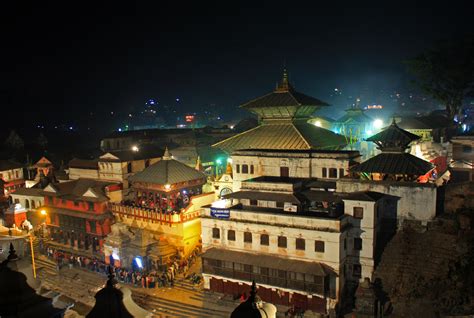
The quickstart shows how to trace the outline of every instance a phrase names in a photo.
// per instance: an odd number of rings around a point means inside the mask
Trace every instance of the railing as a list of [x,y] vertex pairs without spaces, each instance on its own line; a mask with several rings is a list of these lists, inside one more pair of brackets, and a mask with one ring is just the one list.
[[138,219],[150,221],[154,223],[169,224],[177,224],[189,221],[194,219],[200,216],[200,211],[196,210],[191,212],[185,212],[184,209],[180,212],[175,211],[169,212],[165,212],[158,209],[145,208],[129,206],[113,203],[109,203],[109,208],[112,213],[122,216]]
[[203,273],[219,275],[225,277],[242,280],[250,281],[255,280],[256,283],[264,284],[268,284],[268,285],[299,290],[321,295],[325,295],[328,293],[325,292],[324,283],[318,284],[313,282],[293,280],[286,277],[285,278],[270,276],[254,273],[239,271],[230,268],[226,268],[214,266],[203,264]]

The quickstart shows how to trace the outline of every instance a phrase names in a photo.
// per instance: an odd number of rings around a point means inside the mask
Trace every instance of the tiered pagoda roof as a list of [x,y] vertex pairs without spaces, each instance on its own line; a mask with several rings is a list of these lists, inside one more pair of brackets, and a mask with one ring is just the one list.
[[310,116],[317,110],[322,107],[329,106],[328,104],[308,95],[295,91],[288,81],[288,75],[285,69],[282,81],[273,92],[245,103],[240,107],[250,111],[258,115],[260,121],[260,125],[256,127],[212,145],[223,150],[228,153],[241,149],[340,149],[346,145],[346,139],[342,136],[309,123]]
[[163,185],[169,185],[192,181],[201,180],[204,184],[207,178],[205,174],[185,164],[173,159],[167,148],[166,149],[161,161],[151,165],[142,171],[135,174],[129,180],[132,182],[137,182]]
[[382,131],[366,139],[367,141],[371,141],[378,145],[379,149],[383,152],[375,156],[350,169],[354,172],[379,173],[393,175],[420,176],[424,175],[435,168],[431,163],[425,160],[421,159],[406,152],[407,147],[412,141],[420,139],[420,137],[398,127],[393,121],[391,125]]

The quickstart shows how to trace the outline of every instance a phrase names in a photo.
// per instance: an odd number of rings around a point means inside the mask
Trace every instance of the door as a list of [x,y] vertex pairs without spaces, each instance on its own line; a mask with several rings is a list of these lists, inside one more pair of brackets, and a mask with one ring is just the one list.
[[280,167],[280,176],[283,177],[289,177],[289,167]]

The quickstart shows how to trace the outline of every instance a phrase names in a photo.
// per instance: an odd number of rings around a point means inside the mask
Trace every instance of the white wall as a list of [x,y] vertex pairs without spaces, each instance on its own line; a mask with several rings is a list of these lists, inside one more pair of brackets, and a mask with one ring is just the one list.
[[434,184],[424,184],[404,182],[368,181],[349,179],[342,179],[337,181],[337,192],[341,192],[350,193],[358,191],[373,191],[387,194],[392,196],[399,197],[397,211],[397,217],[399,220],[404,219],[411,219],[425,221],[432,220],[436,214],[436,207],[437,189]]

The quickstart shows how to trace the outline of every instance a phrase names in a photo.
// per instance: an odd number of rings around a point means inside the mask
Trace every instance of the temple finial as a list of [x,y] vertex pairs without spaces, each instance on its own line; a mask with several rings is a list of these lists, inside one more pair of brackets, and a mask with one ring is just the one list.
[[252,282],[250,293],[250,294],[249,298],[248,298],[250,302],[254,302],[256,301],[257,287],[254,279]]
[[291,90],[292,88],[292,87],[289,82],[289,77],[288,72],[286,66],[283,69],[283,73],[281,82],[277,85],[277,87],[276,91],[279,92],[287,92]]
[[12,243],[10,243],[9,252],[8,258],[7,258],[9,261],[18,260],[18,256],[17,256],[16,252]]
[[199,155],[198,155],[196,163],[195,169],[199,171],[202,171],[203,167],[202,166],[201,160]]
[[232,175],[232,166],[230,162],[227,162],[226,170],[226,174]]
[[115,281],[115,276],[113,271],[113,267],[112,266],[108,266],[108,279],[106,285],[108,287],[114,287],[117,283],[116,279]]
[[172,157],[169,151],[167,146],[166,145],[165,151],[162,158],[164,160],[171,160],[172,158]]

